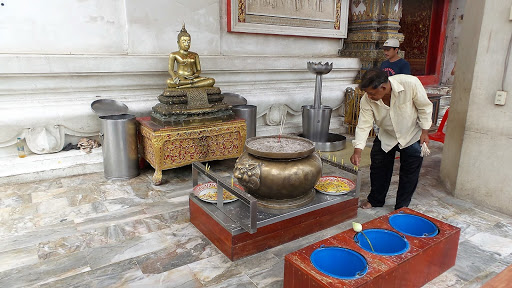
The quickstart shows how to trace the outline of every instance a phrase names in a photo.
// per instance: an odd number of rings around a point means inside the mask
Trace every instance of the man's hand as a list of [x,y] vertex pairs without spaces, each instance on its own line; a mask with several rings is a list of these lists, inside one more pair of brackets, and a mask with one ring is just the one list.
[[362,150],[363,149],[355,148],[354,149],[353,155],[350,158],[351,163],[357,166],[359,166],[361,160],[361,156]]
[[173,81],[175,84],[179,84],[180,80],[178,76],[177,75],[174,79],[173,77]]
[[426,129],[422,129],[422,132],[420,136],[420,145],[421,145],[425,142],[428,147],[428,145],[430,140],[428,134],[428,130]]

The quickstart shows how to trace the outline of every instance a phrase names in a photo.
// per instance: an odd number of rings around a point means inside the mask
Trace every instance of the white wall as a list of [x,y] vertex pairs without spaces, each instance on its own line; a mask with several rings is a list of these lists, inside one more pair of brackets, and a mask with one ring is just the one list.
[[191,50],[201,54],[203,74],[217,79],[217,84],[223,91],[242,94],[250,103],[258,103],[261,130],[271,134],[267,114],[273,104],[287,106],[286,112],[296,116],[309,95],[313,98],[314,75],[307,73],[306,61],[336,61],[334,69],[324,81],[324,101],[336,107],[341,105],[345,88],[351,84],[360,65],[358,59],[335,57],[341,41],[333,39],[235,33],[228,33],[226,29],[226,0],[147,0],[143,1],[129,0],[56,0],[50,1],[28,0],[2,0],[5,6],[0,6],[0,112],[4,116],[0,123],[0,156],[15,154],[14,145],[16,137],[26,138],[32,151],[40,153],[57,152],[74,137],[97,135],[101,123],[90,108],[90,103],[99,98],[116,99],[128,105],[131,113],[141,116],[149,114],[165,84],[167,73],[167,55],[177,49],[176,37],[184,21],[192,39]]
[[[490,1],[468,0],[465,9],[465,18],[460,39],[457,57],[457,70],[452,95],[450,112],[447,124],[446,137],[441,168],[441,179],[457,197],[471,200],[480,205],[512,215],[512,148],[512,103],[510,96],[512,92],[512,65],[508,66],[505,73],[504,70],[507,54],[510,62],[511,47],[509,45],[512,35],[512,23],[509,19],[512,0]],[[509,95],[505,106],[494,105],[496,90],[506,90]]]
[[123,53],[127,48],[125,9],[123,0],[117,0],[103,1],[99,0],[85,1],[54,0],[50,1],[25,0],[1,0],[4,5],[0,7],[0,53],[71,54]]
[[0,6],[0,53],[63,54],[117,54],[140,55],[165,55],[177,49],[176,38],[183,22],[192,37],[192,50],[202,55],[276,55],[301,56],[336,55],[340,42],[336,39],[316,38],[236,33],[228,33],[226,28],[227,16],[226,0],[175,0],[171,1],[157,0],[111,0],[107,1],[97,0],[54,0],[50,1],[28,0],[3,0],[4,6]]
[[177,50],[177,36],[181,28],[183,23],[185,23],[188,31],[191,35],[192,39],[192,50],[202,55],[221,55],[220,22],[220,11],[219,4],[226,2],[223,0],[175,0],[171,1],[153,0],[125,0],[126,6],[128,54],[153,54],[164,55]]

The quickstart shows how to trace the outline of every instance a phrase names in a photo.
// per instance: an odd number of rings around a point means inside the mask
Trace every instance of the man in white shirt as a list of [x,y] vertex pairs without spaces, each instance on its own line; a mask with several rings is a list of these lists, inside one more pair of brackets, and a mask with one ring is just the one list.
[[396,152],[400,151],[400,166],[399,183],[396,200],[395,209],[407,207],[417,186],[418,180],[423,158],[420,156],[421,146],[424,142],[428,145],[429,141],[428,130],[432,124],[432,104],[428,98],[425,90],[419,79],[414,76],[400,74],[388,77],[387,73],[379,69],[374,68],[367,71],[362,77],[360,88],[366,92],[363,96],[360,103],[360,113],[353,142],[354,152],[350,159],[355,166],[359,165],[361,158],[361,153],[365,146],[370,131],[373,127],[374,120],[380,130],[374,141],[370,156],[371,160],[370,172],[371,190],[366,201],[361,204],[361,208],[366,209],[373,207],[382,207],[384,203],[390,185]]

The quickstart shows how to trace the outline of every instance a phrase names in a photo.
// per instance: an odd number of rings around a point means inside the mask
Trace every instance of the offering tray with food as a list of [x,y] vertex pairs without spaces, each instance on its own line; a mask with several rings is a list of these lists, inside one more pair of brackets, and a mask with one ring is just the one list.
[[[217,203],[217,183],[213,182],[209,182],[205,183],[196,185],[193,189],[193,193],[200,199],[206,202],[211,203]],[[229,203],[238,200],[238,198],[229,192],[225,189],[223,189],[223,203]],[[244,189],[240,186],[235,184],[233,185],[242,190]]]
[[343,177],[337,176],[322,176],[319,180],[315,186],[315,189],[319,192],[330,195],[343,195],[348,193],[354,189],[357,185],[351,180]]

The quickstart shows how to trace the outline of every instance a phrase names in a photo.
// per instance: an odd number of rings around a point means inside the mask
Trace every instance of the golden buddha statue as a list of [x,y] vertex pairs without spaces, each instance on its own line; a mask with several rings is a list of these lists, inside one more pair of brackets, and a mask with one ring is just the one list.
[[[171,76],[167,81],[167,88],[187,88],[210,87],[214,85],[216,79],[200,76],[201,70],[199,56],[196,52],[189,51],[190,47],[191,39],[190,35],[185,28],[185,24],[183,24],[182,28],[177,38],[177,42],[180,49],[181,50],[170,53],[169,58],[169,72]],[[177,63],[177,69],[175,72],[175,66]]]
[[151,120],[155,123],[162,126],[175,126],[180,127],[234,119],[234,114],[230,106],[223,101],[224,97],[219,87],[214,87],[215,82],[214,78],[200,77],[201,68],[198,54],[193,52],[189,51],[191,41],[192,40],[183,23],[183,27],[177,37],[178,41],[179,51],[170,53],[168,66],[170,76],[167,80],[167,86],[158,98],[159,103],[152,107]]

